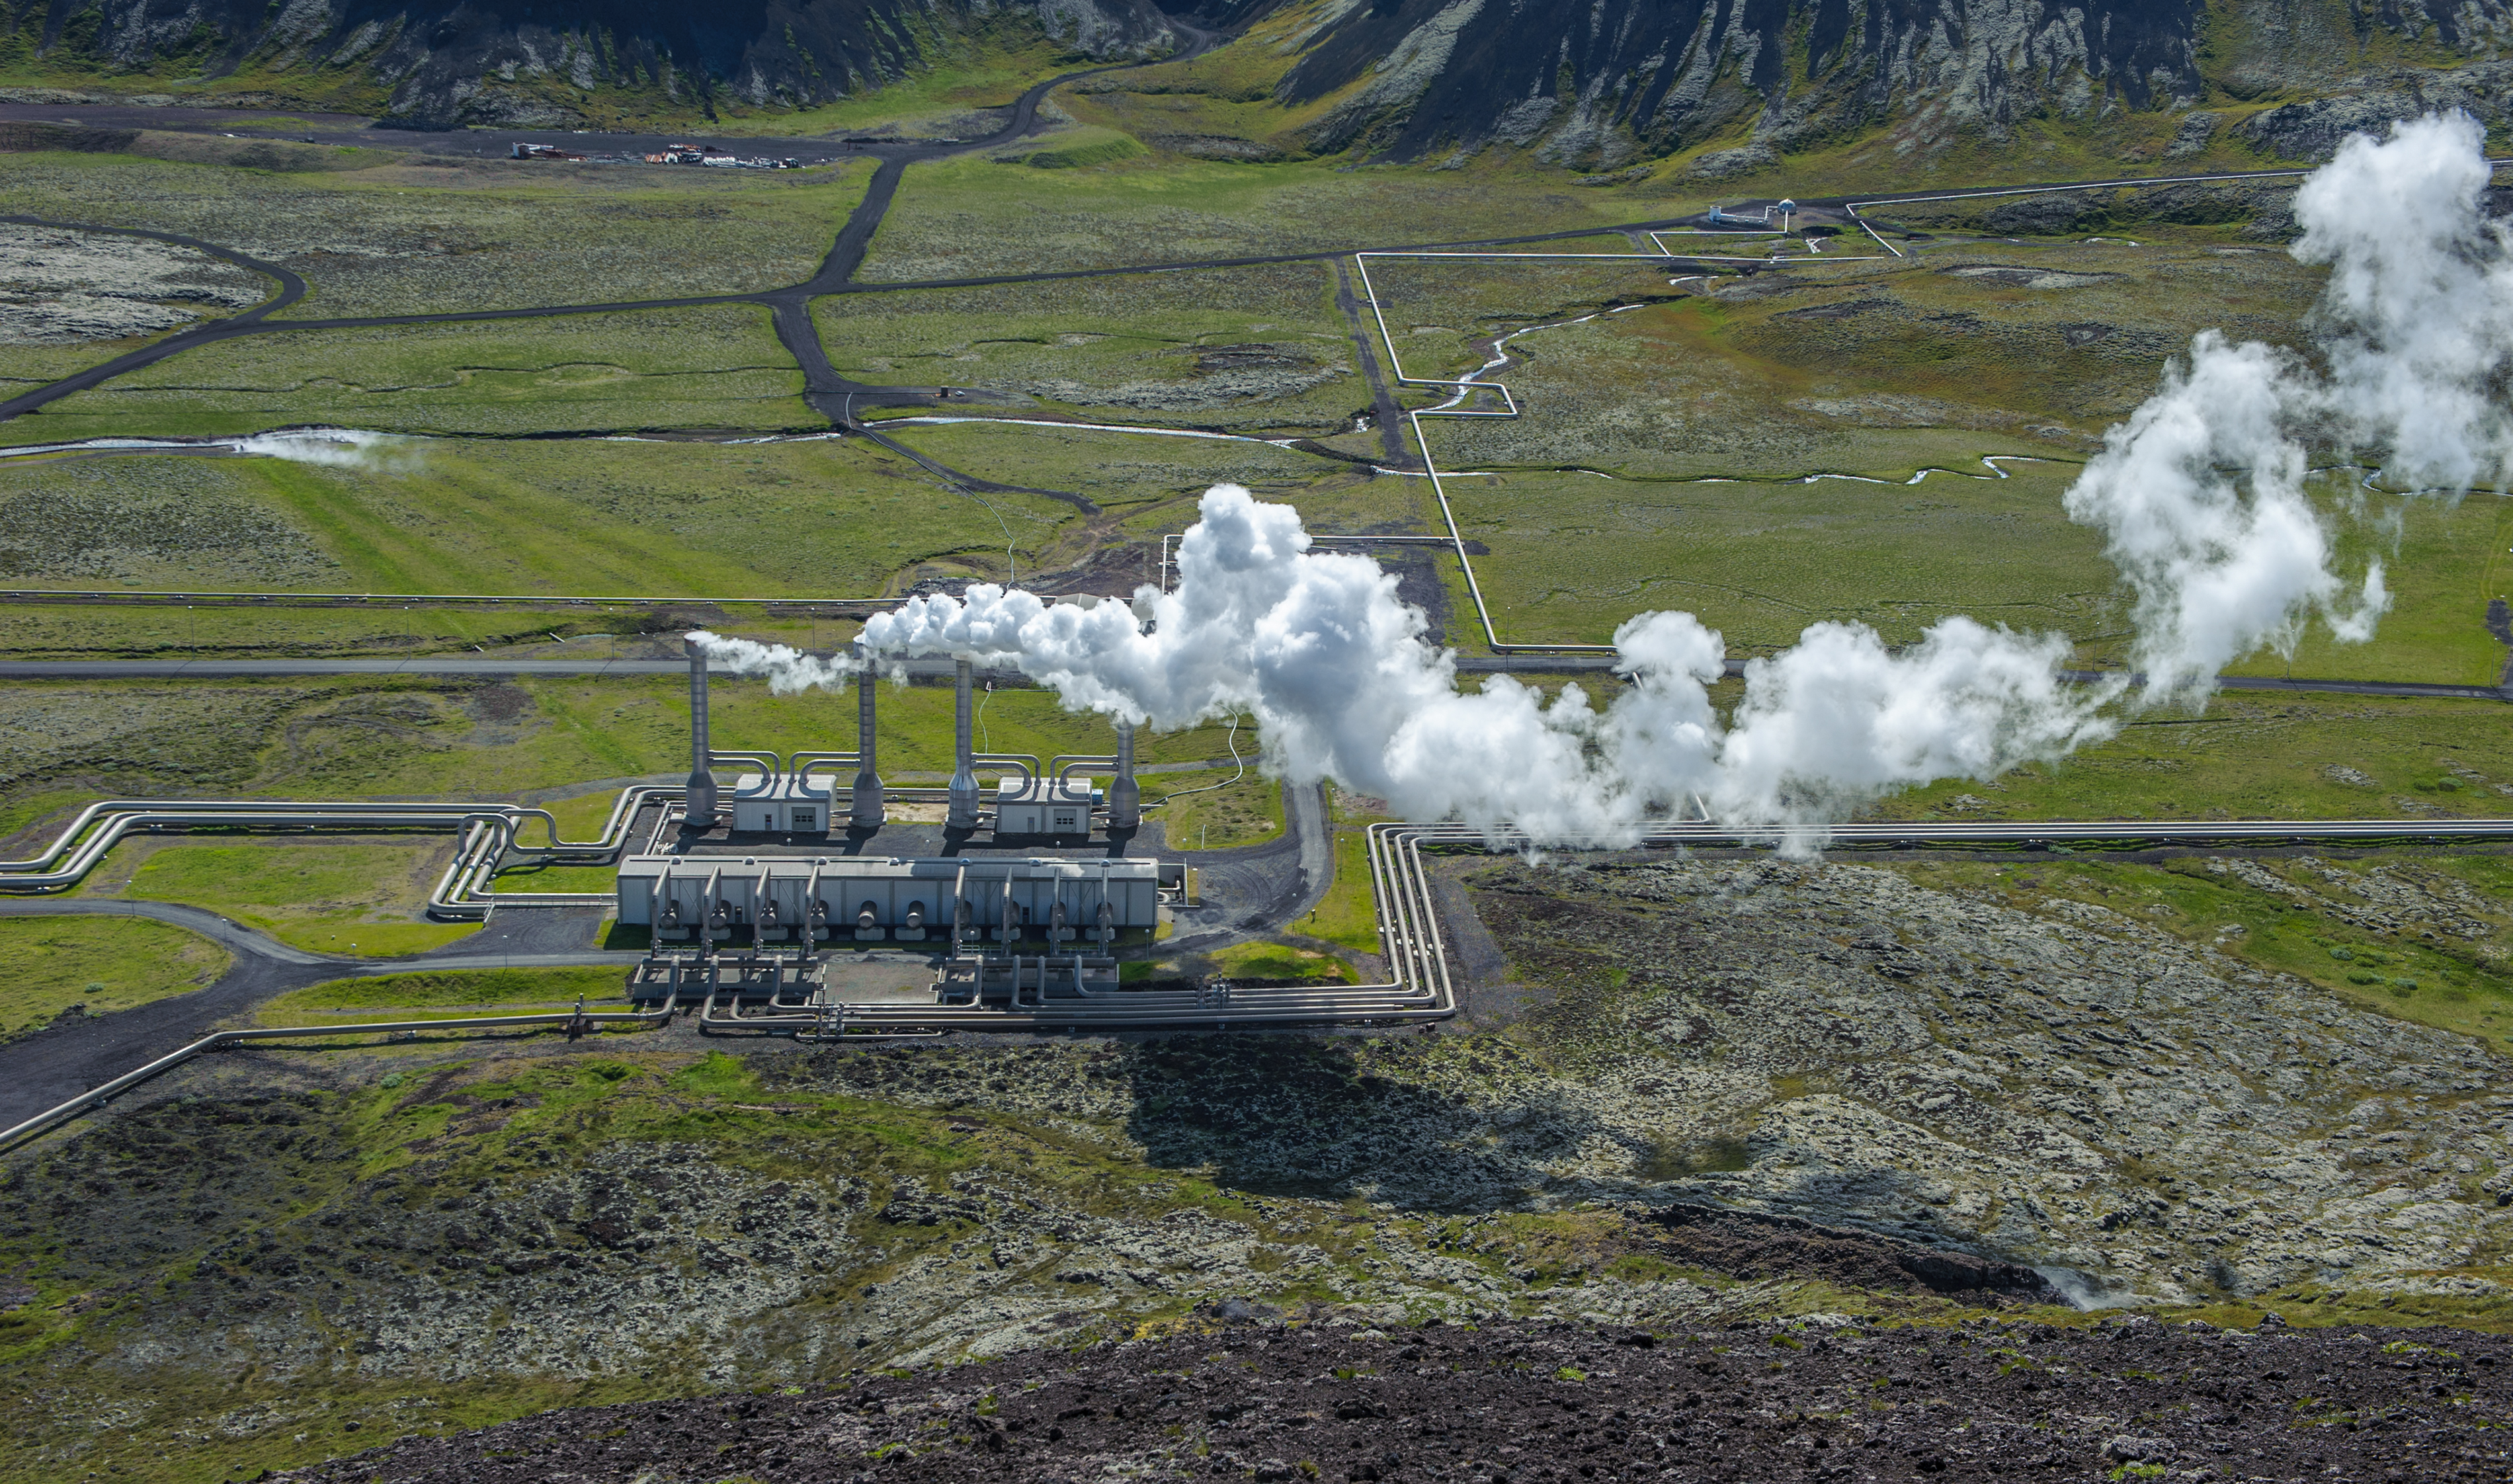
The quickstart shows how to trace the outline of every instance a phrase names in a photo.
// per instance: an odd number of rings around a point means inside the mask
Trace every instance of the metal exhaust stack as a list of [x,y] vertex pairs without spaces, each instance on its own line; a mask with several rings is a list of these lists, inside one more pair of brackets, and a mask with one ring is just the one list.
[[1140,789],[1135,775],[1135,731],[1132,723],[1120,719],[1117,723],[1118,742],[1116,774],[1107,791],[1108,827],[1112,830],[1130,830],[1139,827],[1141,817]]
[[691,827],[701,829],[711,827],[718,818],[717,785],[710,767],[709,702],[706,654],[695,639],[686,641],[690,662],[693,766],[687,784],[686,820]]
[[979,822],[979,785],[974,770],[972,734],[973,726],[973,662],[965,658],[956,662],[955,687],[955,771],[949,784],[945,825],[948,829],[975,830]]
[[853,785],[852,822],[857,829],[875,830],[885,823],[884,787],[876,769],[875,688],[877,683],[870,653],[858,643],[857,655],[862,665],[858,679],[859,715],[859,769]]

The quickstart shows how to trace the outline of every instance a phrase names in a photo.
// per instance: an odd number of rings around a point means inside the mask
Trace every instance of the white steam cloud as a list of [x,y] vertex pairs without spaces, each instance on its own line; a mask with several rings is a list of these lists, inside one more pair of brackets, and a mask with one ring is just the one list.
[[[2081,686],[2061,678],[2071,641],[1948,618],[1897,653],[1862,624],[1816,623],[1788,651],[1745,665],[1743,697],[1723,724],[1708,697],[1725,658],[1724,639],[1687,613],[1643,614],[1616,630],[1615,668],[1625,680],[1602,705],[1574,683],[1551,699],[1504,675],[1460,693],[1453,655],[1425,641],[1423,615],[1397,599],[1395,580],[1360,556],[1313,552],[1296,511],[1227,485],[1211,489],[1178,547],[1176,588],[1088,608],[984,583],[958,597],[922,596],[866,623],[863,643],[880,655],[945,654],[1020,669],[1079,708],[1169,731],[1239,711],[1256,715],[1267,770],[1300,783],[1330,778],[1418,821],[1452,820],[1542,842],[1626,842],[1647,818],[1699,813],[1804,849],[1820,843],[1827,824],[1881,794],[1945,778],[1988,779],[2030,760],[2054,758],[2113,734],[2128,677]],[[2366,639],[2389,601],[2378,565],[2351,582],[2332,573],[2332,537],[2305,493],[2308,436],[2379,451],[2394,475],[2455,492],[2513,466],[2513,433],[2496,394],[2513,327],[2513,243],[2479,210],[2487,176],[2477,126],[2458,116],[2398,125],[2387,142],[2354,138],[2298,193],[2299,258],[2333,269],[2313,325],[2330,367],[2324,375],[2292,353],[2205,332],[2066,494],[2069,515],[2101,531],[2134,599],[2136,662],[2150,676],[2143,703],[2203,702],[2221,666],[2267,644],[2289,649],[2315,613],[2344,638]],[[775,689],[843,684],[854,664],[697,633],[729,668],[769,675]]]
[[853,657],[843,654],[827,657],[815,656],[784,645],[765,644],[752,640],[720,635],[704,629],[688,632],[684,637],[707,653],[711,668],[720,665],[733,673],[767,676],[772,694],[784,695],[815,687],[841,690],[859,667]]
[[2066,686],[2055,673],[2069,647],[2063,636],[2027,637],[1955,618],[1898,656],[1863,626],[1819,623],[1785,655],[1750,662],[1733,724],[1722,727],[1707,691],[1723,670],[1724,641],[1688,613],[1645,614],[1618,629],[1616,669],[1631,681],[1601,707],[1576,683],[1552,699],[1504,675],[1460,693],[1453,655],[1424,641],[1422,613],[1398,600],[1395,579],[1360,555],[1311,552],[1296,511],[1225,484],[1210,491],[1178,547],[1175,591],[1140,590],[1134,606],[1055,604],[1025,591],[978,583],[962,598],[924,596],[867,622],[862,638],[875,651],[953,655],[1020,668],[1073,705],[1167,731],[1231,712],[1254,713],[1268,769],[1300,782],[1329,777],[1417,820],[1457,819],[1496,836],[1512,828],[1536,841],[1629,841],[1645,818],[1704,808],[1727,822],[1810,842],[1849,803],[1952,774],[1984,777],[2109,733],[2096,693]]
[[323,466],[400,472],[414,468],[419,461],[420,440],[406,436],[355,429],[310,429],[261,433],[239,438],[232,444],[239,453]]
[[2099,529],[2133,594],[2134,662],[2148,675],[2150,703],[2203,704],[2221,666],[2266,646],[2288,656],[2315,613],[2345,642],[2368,640],[2390,601],[2379,561],[2351,582],[2332,571],[2332,535],[2305,493],[2308,439],[2380,457],[2391,476],[2455,496],[2513,465],[2513,431],[2499,394],[2513,329],[2513,255],[2504,224],[2484,218],[2483,131],[2464,114],[2398,123],[2385,142],[2356,135],[2298,189],[2296,259],[2332,268],[2311,324],[2330,368],[2326,377],[2290,352],[2207,332],[2194,339],[2187,364],[2169,366],[2162,390],[2107,435],[2106,446],[2065,497],[2070,516]]

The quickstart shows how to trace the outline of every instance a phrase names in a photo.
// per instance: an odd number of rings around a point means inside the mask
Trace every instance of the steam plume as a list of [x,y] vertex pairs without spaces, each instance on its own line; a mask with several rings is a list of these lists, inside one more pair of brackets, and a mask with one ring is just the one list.
[[239,453],[332,467],[350,467],[380,471],[404,471],[418,464],[419,441],[406,436],[354,429],[308,429],[259,433],[240,438],[233,444]]
[[711,667],[719,665],[733,673],[767,676],[772,694],[786,695],[817,686],[840,691],[859,667],[854,658],[843,653],[822,658],[790,647],[721,635],[702,629],[690,632],[684,636],[707,654]]
[[[1744,696],[1724,726],[1709,702],[1725,641],[1689,613],[1643,614],[1616,630],[1615,669],[1628,681],[1602,706],[1575,684],[1551,699],[1503,675],[1459,693],[1454,657],[1425,641],[1423,615],[1397,599],[1395,580],[1360,556],[1312,552],[1296,512],[1225,484],[1209,491],[1179,546],[1177,587],[1087,609],[990,584],[914,600],[866,623],[865,646],[885,654],[944,654],[1021,668],[1073,706],[1167,731],[1241,710],[1256,714],[1268,770],[1301,783],[1330,777],[1417,820],[1453,820],[1539,841],[1625,841],[1642,818],[1700,808],[1727,823],[1812,847],[1829,822],[1882,793],[1949,777],[1986,778],[2111,736],[2128,680],[2074,687],[2060,677],[2071,641],[1948,618],[1897,654],[1862,624],[1816,623],[1786,652],[1746,665]],[[2325,376],[2292,353],[2205,332],[2066,494],[2070,516],[2100,529],[2134,597],[2136,659],[2151,678],[2144,703],[2204,702],[2220,666],[2266,644],[2287,649],[2316,612],[2343,638],[2366,639],[2389,601],[2378,563],[2351,582],[2332,573],[2332,538],[2306,496],[2306,432],[2380,448],[2399,476],[2455,491],[2513,466],[2513,430],[2494,397],[2513,326],[2513,249],[2478,209],[2487,175],[2476,125],[2458,116],[2399,125],[2386,142],[2355,138],[2298,193],[2299,259],[2332,265],[2331,283],[2312,321],[2331,367]],[[849,664],[701,634],[733,666],[769,674],[778,689],[843,683]]]
[[2266,646],[2288,656],[2315,613],[2345,642],[2369,639],[2390,600],[2378,560],[2352,583],[2332,571],[2332,536],[2305,494],[2308,436],[2381,454],[2391,475],[2456,495],[2513,465],[2513,429],[2496,393],[2513,331],[2513,261],[2504,224],[2483,218],[2483,132],[2465,114],[2397,123],[2386,141],[2356,135],[2297,191],[2298,260],[2332,267],[2311,323],[2331,368],[2325,378],[2294,355],[2255,342],[2233,344],[2212,330],[2195,338],[2187,362],[2168,367],[2163,389],[2107,435],[2106,445],[2064,498],[2071,517],[2099,529],[2134,596],[2134,662],[2148,674],[2150,702],[2203,703],[2221,665]]
[[1751,663],[1733,731],[1720,726],[1706,688],[1721,675],[1725,641],[1688,613],[1645,614],[1618,629],[1616,668],[1632,682],[1601,708],[1575,683],[1551,700],[1504,675],[1460,694],[1453,655],[1424,641],[1422,614],[1397,599],[1395,579],[1359,555],[1312,552],[1296,512],[1227,485],[1211,489],[1178,547],[1176,590],[1138,592],[1135,606],[1052,604],[1027,591],[978,583],[962,598],[924,596],[867,622],[862,638],[876,651],[948,654],[1020,668],[1075,706],[1167,731],[1238,710],[1255,713],[1268,769],[1300,782],[1326,778],[1381,797],[1408,819],[1457,819],[1496,835],[1511,827],[1537,841],[1628,841],[1639,820],[1702,804],[1729,822],[1794,836],[1817,829],[1847,802],[1954,773],[1985,776],[2108,733],[2097,696],[2072,691],[2056,677],[2064,636],[2024,637],[1957,618],[1935,626],[1913,650],[1894,656],[1869,629],[1819,623],[1787,655]]

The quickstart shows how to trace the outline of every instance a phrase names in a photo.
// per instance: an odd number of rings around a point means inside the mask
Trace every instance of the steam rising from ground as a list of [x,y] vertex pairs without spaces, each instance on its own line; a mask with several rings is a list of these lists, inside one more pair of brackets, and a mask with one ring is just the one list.
[[302,429],[254,434],[234,441],[238,453],[332,467],[350,467],[376,471],[408,471],[419,461],[419,441],[406,436],[353,429]]
[[[1614,636],[1621,684],[1602,705],[1575,683],[1551,699],[1504,675],[1460,694],[1453,655],[1426,642],[1423,615],[1398,600],[1395,580],[1359,555],[1311,552],[1296,511],[1219,485],[1180,542],[1176,589],[1085,608],[989,584],[916,600],[868,622],[862,640],[878,654],[946,654],[1021,668],[1067,704],[1167,731],[1243,710],[1255,714],[1269,770],[1299,782],[1330,777],[1421,822],[1450,819],[1540,841],[1627,841],[1645,817],[1698,813],[1809,847],[1831,822],[1883,793],[1947,777],[1983,778],[2111,736],[2130,681],[2073,685],[2060,676],[2072,643],[1951,617],[1897,653],[1862,624],[1816,623],[1788,651],[1745,665],[1743,697],[1723,726],[1708,697],[1723,668],[1724,640],[1687,613],[1655,613],[1628,620]],[[2476,125],[2458,115],[2398,126],[2387,142],[2356,138],[2298,193],[2299,258],[2333,267],[2314,324],[2331,366],[2325,378],[2289,352],[2204,333],[2066,495],[2071,517],[2100,529],[2133,595],[2136,660],[2151,679],[2141,703],[2203,702],[2220,666],[2266,644],[2289,649],[2315,612],[2342,638],[2366,639],[2389,602],[2378,563],[2351,583],[2332,573],[2332,537],[2306,496],[2305,431],[2381,450],[2395,475],[2457,491],[2513,463],[2513,435],[2494,393],[2513,327],[2513,269],[2505,230],[2479,213],[2487,175]],[[844,682],[849,663],[697,634],[730,667],[769,674],[776,689]]]

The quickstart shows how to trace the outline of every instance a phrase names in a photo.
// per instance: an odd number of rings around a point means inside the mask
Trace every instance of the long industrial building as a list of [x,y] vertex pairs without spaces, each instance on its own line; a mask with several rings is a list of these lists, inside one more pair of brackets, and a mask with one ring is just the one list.
[[[651,953],[628,980],[631,996],[651,1000],[702,991],[707,1001],[759,1002],[789,1009],[834,1003],[825,959],[830,953],[889,953],[933,964],[936,1003],[977,1003],[1114,992],[1119,978],[1114,949],[1153,939],[1164,906],[1185,888],[1183,869],[1122,855],[1141,817],[1131,728],[1120,726],[1114,754],[1039,759],[972,749],[972,666],[960,663],[955,682],[955,758],[940,840],[890,821],[891,800],[935,791],[889,789],[879,776],[876,753],[876,686],[859,683],[858,749],[790,754],[715,750],[711,745],[707,656],[694,643],[689,656],[694,756],[683,804],[666,812],[643,851],[620,860],[615,900],[618,923],[650,930]],[[939,847],[933,855],[875,854],[865,847],[903,834]],[[990,796],[977,778],[980,765],[1002,773]],[[717,768],[738,769],[729,789],[718,782]]]

